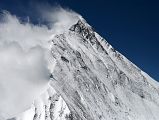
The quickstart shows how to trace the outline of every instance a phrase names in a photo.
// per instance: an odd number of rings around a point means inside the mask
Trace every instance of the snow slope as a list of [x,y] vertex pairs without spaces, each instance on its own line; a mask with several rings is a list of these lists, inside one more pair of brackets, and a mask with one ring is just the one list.
[[34,102],[31,109],[23,113],[15,119],[20,120],[158,120],[159,116],[159,84],[154,80],[112,47],[108,42],[97,33],[93,30],[91,26],[87,24],[85,20],[81,18],[76,24],[72,26],[69,30],[54,37],[51,44],[51,51],[53,58],[56,62],[50,81],[50,85],[48,91],[42,95],[39,99]]

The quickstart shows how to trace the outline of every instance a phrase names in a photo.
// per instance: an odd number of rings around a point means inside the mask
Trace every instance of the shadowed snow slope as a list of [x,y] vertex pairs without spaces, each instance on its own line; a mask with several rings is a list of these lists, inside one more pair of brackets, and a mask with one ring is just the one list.
[[53,58],[56,60],[56,64],[52,73],[50,83],[50,89],[55,89],[55,92],[45,92],[50,94],[46,97],[44,94],[40,99],[46,99],[42,100],[42,104],[36,101],[33,106],[29,112],[32,114],[27,114],[28,112],[22,113],[24,114],[20,116],[16,119],[23,120],[158,120],[159,116],[159,84],[155,81],[126,58],[112,47],[109,43],[93,30],[85,21],[86,20],[81,19],[66,32],[55,36],[52,41],[52,45],[51,50]]

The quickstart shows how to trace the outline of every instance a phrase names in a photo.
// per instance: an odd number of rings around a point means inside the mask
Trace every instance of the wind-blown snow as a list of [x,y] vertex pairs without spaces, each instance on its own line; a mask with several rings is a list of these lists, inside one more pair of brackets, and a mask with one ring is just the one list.
[[48,83],[49,77],[49,71],[47,67],[47,63],[45,59],[43,49],[40,47],[33,48],[26,52],[16,43],[10,43],[9,45],[5,43],[5,46],[1,46],[0,49],[0,113],[5,117],[10,116],[8,117],[12,117],[25,110],[28,109],[30,105],[33,101],[35,99],[39,96],[41,92],[43,92]]
[[[22,21],[17,15],[11,15],[8,11],[3,11],[0,17],[0,118],[6,119],[13,117],[22,112],[28,109],[32,103],[43,91],[47,89],[50,76],[50,72],[53,71],[56,60],[52,57],[50,49],[50,41],[53,36],[59,32],[63,31],[67,28],[68,30],[73,21],[74,23],[78,21],[77,20],[78,14],[69,10],[65,10],[60,7],[49,9],[42,11],[38,11],[41,15],[49,25],[49,27],[45,25],[35,25],[30,23],[29,21],[27,22]],[[65,17],[65,20],[62,18]]]

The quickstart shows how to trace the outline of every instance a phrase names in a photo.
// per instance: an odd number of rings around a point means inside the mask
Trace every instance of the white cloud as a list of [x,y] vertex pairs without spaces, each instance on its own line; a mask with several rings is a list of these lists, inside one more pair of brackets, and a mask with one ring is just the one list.
[[38,12],[39,10],[41,14],[42,12],[42,16],[43,20],[49,23],[49,27],[53,28],[52,31],[57,34],[62,33],[66,30],[68,30],[73,24],[77,23],[77,22],[81,16],[75,12],[69,9],[64,9],[59,6],[57,7],[53,7],[53,8],[48,6],[46,7],[48,8],[44,7],[41,6],[37,8],[39,9]]
[[50,34],[51,36],[51,31],[45,26],[38,26],[28,23],[23,23],[14,15],[8,14],[10,13],[5,12],[3,15],[2,21],[0,24],[0,37],[1,43],[4,42],[9,42],[7,43],[14,41],[14,42],[18,42],[22,47],[22,48],[26,50],[36,46],[39,45],[45,47],[46,47],[47,42],[49,39]]
[[5,47],[1,47],[0,52],[0,113],[5,117],[12,117],[18,113],[23,111],[28,108],[34,99],[39,96],[42,91],[43,91],[47,84],[49,79],[49,72],[47,68],[47,64],[44,55],[43,49],[40,47],[33,48],[27,51],[27,52],[22,49],[17,43],[10,43],[9,45],[5,45]]
[[49,23],[49,28],[44,25],[34,25],[30,23],[22,22],[16,15],[12,15],[8,12],[4,12],[0,17],[1,18],[0,23],[0,120],[2,116],[7,119],[12,117],[25,110],[30,106],[33,101],[45,88],[49,81],[49,72],[48,68],[50,68],[49,64],[50,56],[48,57],[49,54],[48,49],[49,42],[55,34],[61,33],[63,32],[76,22],[77,22],[79,15],[75,12],[58,7],[59,8],[53,8],[45,9],[39,12],[44,20]]

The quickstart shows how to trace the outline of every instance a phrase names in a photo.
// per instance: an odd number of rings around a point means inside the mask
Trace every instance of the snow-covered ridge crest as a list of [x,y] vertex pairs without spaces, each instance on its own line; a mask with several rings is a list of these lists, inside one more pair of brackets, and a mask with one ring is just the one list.
[[[54,95],[49,95],[46,99],[41,108],[43,112],[38,113],[38,117],[35,118],[36,114],[32,113],[34,117],[29,120],[98,120],[157,120],[159,117],[158,113],[159,111],[159,85],[157,82],[153,82],[153,79],[146,74],[130,61],[120,53],[113,48],[108,42],[92,29],[92,27],[82,18],[66,32],[55,36],[52,41],[51,52],[53,57],[56,61],[56,65],[55,65],[51,75],[50,84],[51,89],[55,89],[55,93],[59,95],[65,102],[69,112],[63,111],[62,117],[61,119],[60,114],[55,114],[59,117],[56,118],[51,116],[52,111],[49,103],[46,107],[45,104],[52,99]],[[61,108],[62,104],[54,103],[57,107]],[[48,117],[40,117],[40,114],[42,114]],[[47,108],[48,112],[45,112],[46,108]],[[60,113],[54,109],[56,113]]]

